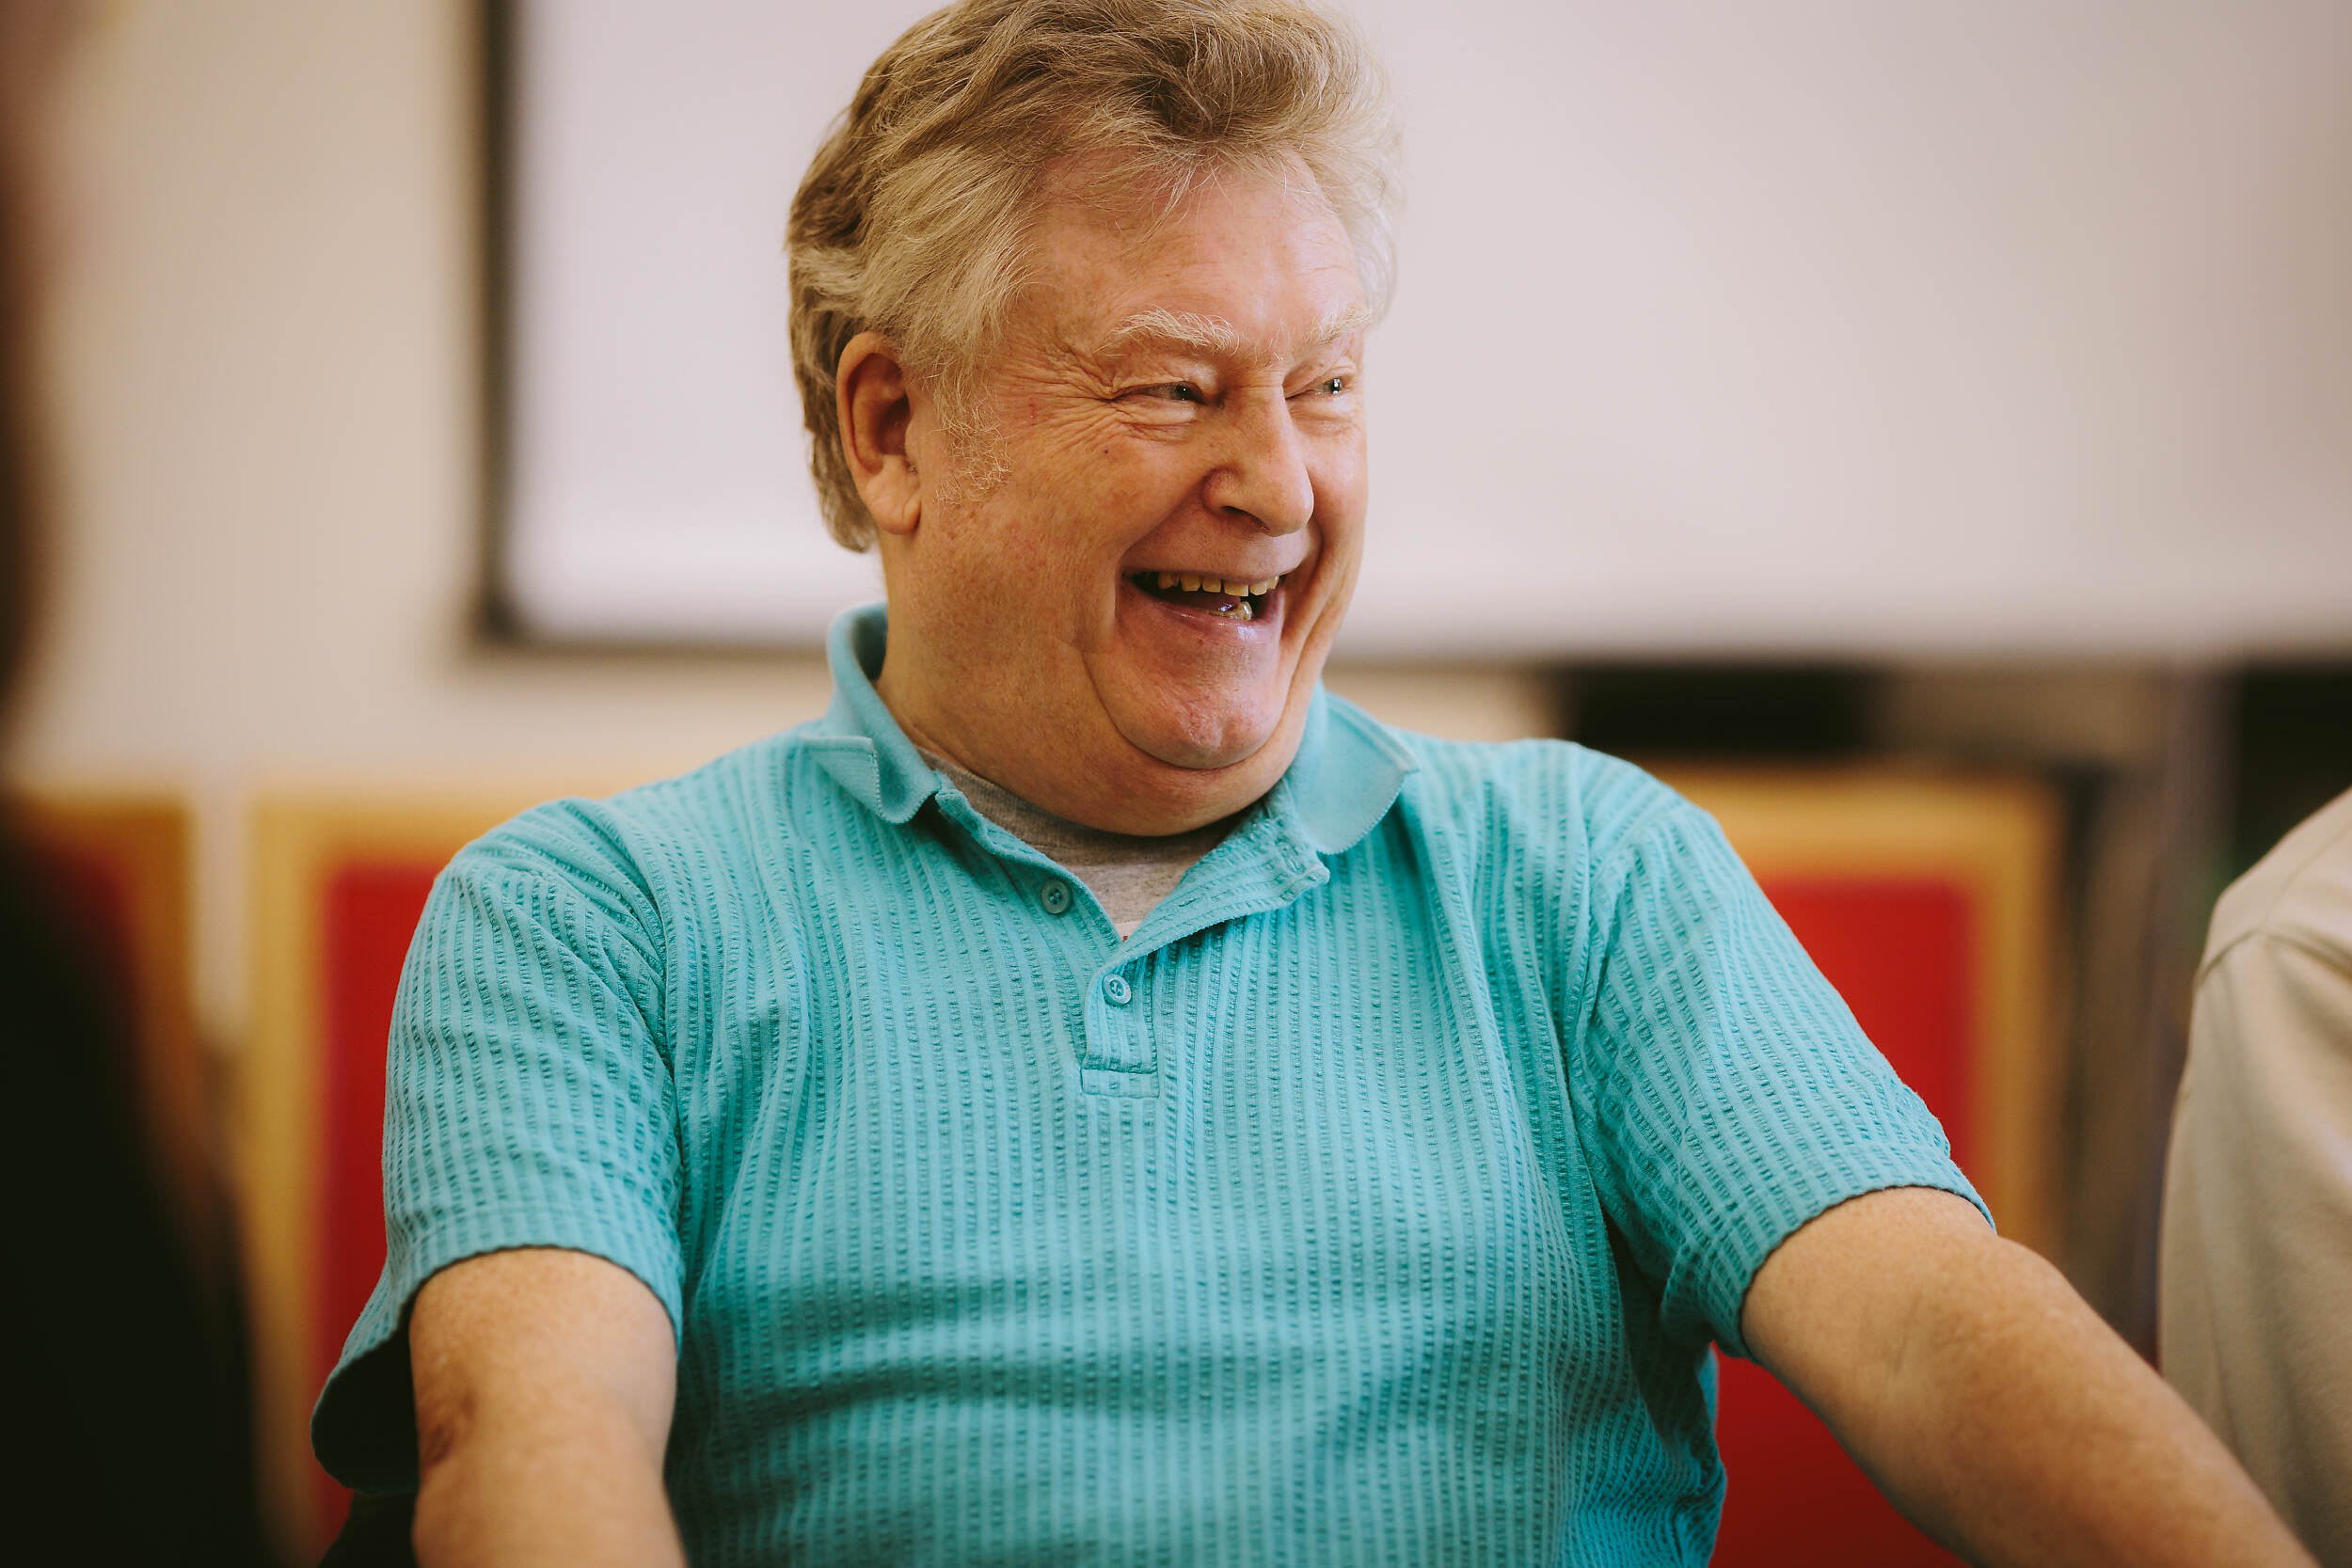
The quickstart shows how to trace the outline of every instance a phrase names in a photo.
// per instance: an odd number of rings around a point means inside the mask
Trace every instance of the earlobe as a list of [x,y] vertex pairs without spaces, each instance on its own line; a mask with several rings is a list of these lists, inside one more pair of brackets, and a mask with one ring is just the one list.
[[844,458],[861,497],[879,528],[887,533],[913,534],[920,519],[923,485],[909,444],[913,405],[904,367],[894,345],[877,332],[859,333],[843,350],[836,375],[836,407]]

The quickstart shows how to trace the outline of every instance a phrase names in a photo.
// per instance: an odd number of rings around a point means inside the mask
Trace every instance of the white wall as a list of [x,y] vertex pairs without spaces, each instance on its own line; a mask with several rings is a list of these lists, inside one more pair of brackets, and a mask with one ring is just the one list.
[[[567,658],[480,649],[468,637],[478,550],[472,8],[456,0],[320,5],[313,0],[181,0],[108,9],[82,55],[66,152],[79,231],[59,302],[56,431],[68,511],[45,643],[19,733],[19,768],[37,784],[157,786],[187,794],[199,807],[199,1009],[217,1038],[232,1044],[245,1019],[242,821],[258,792],[303,788],[605,788],[674,771],[821,710],[827,690],[820,661]],[[1523,671],[1334,671],[1331,684],[1400,723],[1463,736],[1534,733],[1549,717],[1543,684]]]
[[[1409,155],[1401,290],[1366,364],[1375,464],[1367,560],[1342,650],[1487,658],[1717,652],[2169,657],[2352,648],[2352,5],[2337,0],[1334,0],[1362,19],[1394,75]],[[553,632],[785,640],[813,632],[865,575],[823,540],[799,461],[799,413],[782,357],[781,198],[866,61],[932,0],[781,7],[771,0],[573,0],[526,8],[519,113],[516,604]]]

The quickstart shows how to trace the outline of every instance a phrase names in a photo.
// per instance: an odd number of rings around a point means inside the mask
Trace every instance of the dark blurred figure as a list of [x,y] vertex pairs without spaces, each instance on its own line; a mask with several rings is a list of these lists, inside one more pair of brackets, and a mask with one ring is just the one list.
[[[222,1205],[174,1201],[147,1136],[130,999],[104,978],[125,968],[69,942],[59,896],[46,885],[11,816],[0,822],[0,1016],[15,1105],[0,1159],[18,1232],[11,1239],[9,1423],[19,1456],[5,1468],[13,1494],[5,1541],[11,1560],[87,1564],[259,1564],[272,1561],[257,1510],[248,1389],[229,1246],[191,1232],[190,1215],[224,1212]],[[49,95],[82,10],[63,0],[0,0],[0,742],[32,637],[43,499],[35,345],[38,293],[56,261],[55,218],[38,150],[51,120]]]

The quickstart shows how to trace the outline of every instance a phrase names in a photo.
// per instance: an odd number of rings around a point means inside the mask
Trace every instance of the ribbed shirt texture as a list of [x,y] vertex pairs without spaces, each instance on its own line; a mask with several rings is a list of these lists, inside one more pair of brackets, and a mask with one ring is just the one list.
[[387,1267],[314,1415],[317,1453],[348,1484],[391,1491],[416,1482],[404,1310],[435,1270],[524,1243],[581,1248],[629,1269],[661,1300],[679,1334],[678,1391],[666,1481],[694,1563],[1703,1564],[1725,1491],[1713,1436],[1711,1341],[1740,1354],[1740,1307],[1756,1268],[1786,1235],[1847,1196],[1908,1184],[1975,1196],[1932,1117],[1885,1066],[1705,816],[1630,766],[1563,743],[1459,744],[1394,730],[1319,689],[1294,765],[1122,942],[1084,881],[980,814],[918,753],[872,689],[887,634],[879,604],[844,613],[830,637],[836,697],[827,716],[658,785],[532,810],[466,848],[437,879],[404,973],[390,1033],[386,1137]]

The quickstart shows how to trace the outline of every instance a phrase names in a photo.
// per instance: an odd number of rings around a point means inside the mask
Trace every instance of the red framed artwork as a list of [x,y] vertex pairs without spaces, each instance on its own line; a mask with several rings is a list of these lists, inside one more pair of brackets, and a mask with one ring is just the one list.
[[[1923,776],[1877,770],[1770,770],[1664,768],[1660,774],[1713,815],[1778,910],[1892,1065],[1941,1119],[1960,1162],[2010,1237],[2052,1255],[2058,1242],[2050,1176],[2058,1061],[2053,998],[2060,817],[2048,787],[2030,778]],[[1938,1568],[1960,1561],[1902,1519],[1804,1404],[1755,1364],[1720,1356],[1719,1435],[1730,1488],[1714,1562],[1733,1568],[1855,1563],[1879,1568]]]

